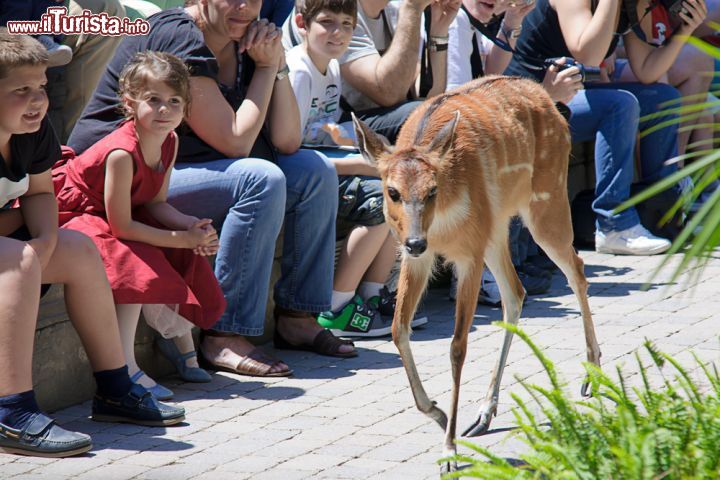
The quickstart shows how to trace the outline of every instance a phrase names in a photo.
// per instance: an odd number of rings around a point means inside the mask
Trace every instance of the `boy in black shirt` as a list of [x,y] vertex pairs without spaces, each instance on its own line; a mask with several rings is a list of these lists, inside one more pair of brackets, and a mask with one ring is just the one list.
[[64,430],[39,411],[32,388],[32,353],[41,284],[61,283],[65,285],[66,307],[92,364],[97,385],[92,411],[93,420],[126,422],[147,425],[171,425],[184,420],[184,409],[158,403],[144,387],[131,383],[120,343],[112,295],[99,254],[91,240],[78,232],[58,228],[58,215],[50,168],[60,157],[60,146],[46,116],[48,101],[45,91],[45,71],[48,59],[46,50],[32,37],[10,35],[0,28],[0,171],[0,310],[0,451],[38,456],[61,457],[83,453],[92,447],[89,435]]

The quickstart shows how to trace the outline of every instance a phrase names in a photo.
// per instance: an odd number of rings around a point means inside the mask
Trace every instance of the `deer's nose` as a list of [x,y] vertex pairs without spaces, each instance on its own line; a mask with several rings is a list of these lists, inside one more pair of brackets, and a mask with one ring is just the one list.
[[414,256],[417,256],[425,252],[427,247],[427,243],[426,239],[417,237],[408,238],[405,243],[405,248],[408,253]]

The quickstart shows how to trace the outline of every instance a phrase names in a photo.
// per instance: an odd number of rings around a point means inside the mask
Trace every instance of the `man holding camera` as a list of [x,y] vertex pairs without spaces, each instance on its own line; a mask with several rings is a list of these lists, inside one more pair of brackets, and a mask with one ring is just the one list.
[[596,189],[592,208],[596,215],[595,247],[598,252],[615,254],[648,255],[662,253],[670,247],[670,242],[651,233],[641,224],[637,211],[631,208],[616,215],[613,210],[629,197],[634,174],[635,132],[658,128],[640,138],[640,180],[653,183],[675,171],[677,167],[665,165],[666,161],[677,156],[678,140],[676,114],[666,114],[641,122],[639,117],[657,112],[663,102],[677,100],[679,95],[676,89],[665,84],[655,83],[671,66],[685,42],[684,36],[691,34],[705,19],[707,10],[703,0],[682,0],[682,7],[677,12],[675,20],[678,25],[674,35],[661,47],[650,46],[635,31],[640,22],[632,18],[642,17],[649,6],[648,0],[538,0],[538,5],[525,19],[523,31],[517,41],[516,54],[504,73],[532,77],[541,80],[546,58],[569,56],[584,65],[604,67],[603,60],[612,54],[622,36],[631,68],[641,83],[589,83],[566,104],[571,111],[570,128],[574,141],[595,140]]

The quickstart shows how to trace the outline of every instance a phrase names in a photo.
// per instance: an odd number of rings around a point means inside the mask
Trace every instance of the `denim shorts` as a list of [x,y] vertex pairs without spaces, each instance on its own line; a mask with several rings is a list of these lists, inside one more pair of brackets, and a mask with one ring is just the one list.
[[337,221],[337,238],[343,238],[354,226],[374,226],[384,223],[383,206],[383,193],[381,181],[378,177],[360,176],[348,176],[339,176],[339,203]]

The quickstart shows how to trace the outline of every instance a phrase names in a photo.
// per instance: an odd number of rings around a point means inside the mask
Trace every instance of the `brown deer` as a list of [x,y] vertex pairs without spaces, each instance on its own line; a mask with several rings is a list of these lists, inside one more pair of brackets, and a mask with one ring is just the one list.
[[[571,141],[567,123],[542,87],[533,81],[513,77],[491,76],[480,79],[440,96],[428,100],[415,110],[401,129],[395,147],[390,146],[361,121],[353,117],[359,147],[365,159],[379,170],[384,186],[384,211],[386,219],[402,247],[402,258],[392,336],[401,356],[418,409],[436,421],[445,431],[444,454],[456,453],[455,434],[461,371],[466,354],[468,334],[476,307],[484,261],[495,277],[501,293],[504,323],[518,324],[525,292],[512,265],[508,245],[508,225],[511,217],[519,214],[537,242],[564,273],[579,302],[583,321],[588,361],[599,365],[600,355],[587,298],[588,284],[583,271],[583,263],[572,246],[573,235],[566,185]],[[449,417],[430,400],[423,387],[414,362],[409,342],[411,320],[428,281],[437,254],[454,264],[458,279],[455,325],[450,354],[453,385]],[[477,418],[463,435],[472,436],[486,432],[497,409],[500,383],[513,334],[506,332],[489,390],[479,409]],[[457,468],[450,462],[442,466],[444,470]],[[587,383],[581,391],[587,396]]]

